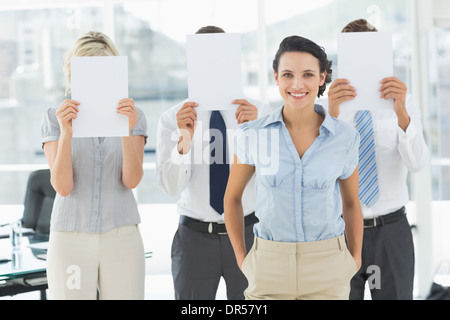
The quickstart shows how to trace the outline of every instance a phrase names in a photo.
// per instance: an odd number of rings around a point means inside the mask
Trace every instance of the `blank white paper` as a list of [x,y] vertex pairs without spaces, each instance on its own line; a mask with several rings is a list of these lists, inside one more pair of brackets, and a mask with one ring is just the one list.
[[344,78],[349,80],[351,85],[356,88],[357,96],[352,100],[346,101],[341,104],[341,108],[348,110],[354,110],[393,109],[393,99],[387,99],[380,98],[381,92],[379,92],[381,85],[380,81],[384,78],[393,76],[393,57],[392,34],[385,32],[356,32],[354,33],[340,33],[338,37],[338,72],[339,78]]
[[188,84],[189,100],[199,104],[198,110],[213,110],[234,109],[237,107],[230,102],[234,100],[243,98],[241,74],[241,53],[240,34],[232,33],[214,33],[212,34],[196,34],[187,36],[187,54]]
[[117,107],[120,100],[128,97],[128,62],[126,56],[103,56],[99,57],[75,57],[71,59],[71,99],[80,102],[77,118],[72,121],[73,133],[73,137],[120,137],[129,135],[129,121],[128,117],[117,113]]

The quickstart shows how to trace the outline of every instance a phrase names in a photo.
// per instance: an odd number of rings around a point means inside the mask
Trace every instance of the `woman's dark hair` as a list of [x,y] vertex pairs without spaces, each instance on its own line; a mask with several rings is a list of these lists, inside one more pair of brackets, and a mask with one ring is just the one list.
[[277,73],[278,71],[279,61],[282,55],[287,52],[303,52],[308,53],[312,55],[318,59],[321,73],[326,72],[326,77],[325,81],[323,85],[319,87],[318,97],[322,96],[326,89],[326,85],[331,82],[332,78],[332,71],[331,67],[332,63],[329,59],[328,61],[324,48],[319,46],[311,40],[298,36],[291,36],[286,38],[281,42],[278,50],[273,61],[273,70]]

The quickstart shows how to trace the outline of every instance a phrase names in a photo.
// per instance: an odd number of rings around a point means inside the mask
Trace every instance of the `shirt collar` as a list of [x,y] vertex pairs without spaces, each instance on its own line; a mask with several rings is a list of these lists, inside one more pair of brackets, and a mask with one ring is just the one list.
[[[331,116],[325,110],[322,105],[316,104],[314,106],[314,111],[322,116],[326,116],[320,128],[320,132],[323,133],[323,129],[327,135],[335,134],[335,124]],[[281,106],[272,113],[267,117],[261,125],[265,127],[271,124],[278,122],[283,123],[282,111],[284,107],[285,106]]]

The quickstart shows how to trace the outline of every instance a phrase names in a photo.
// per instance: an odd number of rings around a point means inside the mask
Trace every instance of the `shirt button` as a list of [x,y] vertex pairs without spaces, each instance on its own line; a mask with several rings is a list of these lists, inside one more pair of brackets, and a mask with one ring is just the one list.
[[100,165],[100,161],[97,161],[96,165],[97,164],[98,167]]
[[97,215],[97,211],[94,211],[93,214],[96,215]]
[[99,178],[96,178],[96,179],[97,184],[100,180]]
[[95,196],[95,199],[98,199],[99,197],[99,195],[97,193]]
[[101,148],[98,144],[96,147],[97,151],[98,150]]

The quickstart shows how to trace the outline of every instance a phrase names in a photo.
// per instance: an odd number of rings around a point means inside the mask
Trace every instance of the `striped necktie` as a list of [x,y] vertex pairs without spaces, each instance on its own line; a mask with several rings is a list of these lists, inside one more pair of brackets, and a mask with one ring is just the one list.
[[375,151],[374,134],[371,116],[368,110],[358,110],[356,116],[356,128],[360,134],[359,159],[359,197],[361,201],[369,207],[372,207],[379,198],[378,178]]
[[215,134],[220,134],[223,140],[223,144],[217,147],[222,147],[219,149],[215,149],[211,150],[212,163],[210,163],[210,181],[209,185],[210,193],[210,204],[219,214],[223,214],[224,210],[223,205],[223,200],[228,180],[229,172],[229,165],[227,162],[227,146],[226,125],[220,111],[212,111],[210,120],[211,144],[215,141]]

